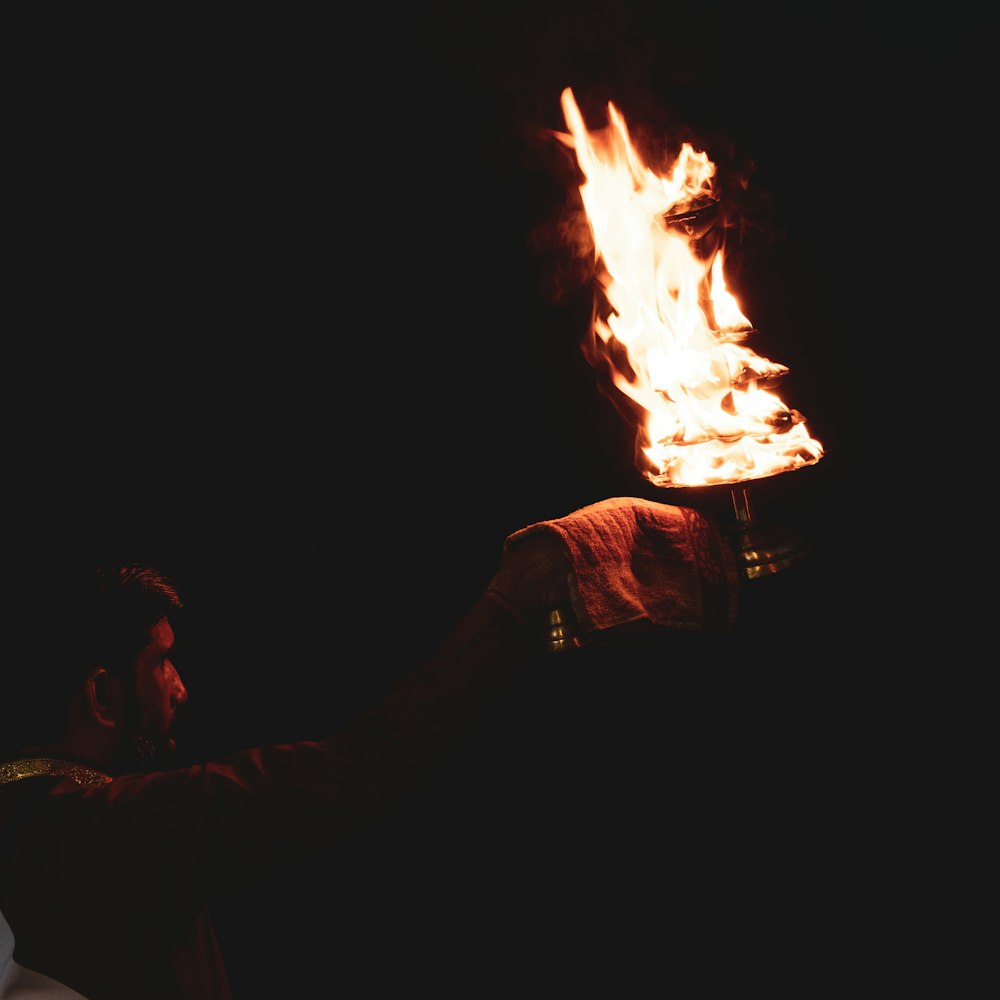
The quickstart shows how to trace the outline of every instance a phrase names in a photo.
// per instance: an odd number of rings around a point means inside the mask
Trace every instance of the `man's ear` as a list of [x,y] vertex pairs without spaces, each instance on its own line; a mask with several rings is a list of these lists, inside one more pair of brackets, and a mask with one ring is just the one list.
[[83,691],[87,711],[98,725],[112,730],[124,722],[125,695],[124,686],[120,678],[105,668],[101,667],[92,670],[87,676]]

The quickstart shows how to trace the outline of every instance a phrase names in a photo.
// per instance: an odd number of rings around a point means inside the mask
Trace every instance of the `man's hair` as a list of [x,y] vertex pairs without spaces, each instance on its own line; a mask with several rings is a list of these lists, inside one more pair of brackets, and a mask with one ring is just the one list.
[[132,684],[136,657],[149,640],[148,630],[164,617],[172,617],[184,606],[174,584],[153,566],[132,562],[112,562],[90,567],[37,565],[22,579],[23,589],[14,605],[13,626],[18,636],[8,674],[0,751],[9,751],[11,742],[48,742],[63,735],[70,698],[94,667],[105,667]]
[[88,671],[97,666],[104,666],[129,679],[136,657],[148,641],[148,630],[161,619],[182,608],[183,604],[175,587],[164,575],[152,567],[137,563],[103,565],[97,566],[90,606],[84,608],[88,618],[83,631],[88,640],[87,661],[77,675],[81,681]]

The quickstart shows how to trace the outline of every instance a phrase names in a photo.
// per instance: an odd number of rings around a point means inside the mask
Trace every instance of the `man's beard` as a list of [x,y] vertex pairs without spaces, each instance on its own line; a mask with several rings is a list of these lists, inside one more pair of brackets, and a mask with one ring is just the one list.
[[135,771],[147,773],[168,768],[174,761],[175,753],[167,733],[161,732],[143,720],[136,697],[133,693],[129,698],[128,719],[128,732],[122,746],[120,766],[126,771]]
[[133,758],[134,769],[146,773],[167,768],[173,760],[174,752],[166,738],[157,734],[146,728],[134,728],[131,734],[131,744],[130,751]]

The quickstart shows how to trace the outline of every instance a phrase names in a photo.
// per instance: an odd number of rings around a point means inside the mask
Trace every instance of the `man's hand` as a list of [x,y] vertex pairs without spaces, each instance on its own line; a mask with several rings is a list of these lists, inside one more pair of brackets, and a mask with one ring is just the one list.
[[501,558],[500,567],[488,585],[488,589],[512,606],[530,623],[541,622],[546,614],[558,608],[566,609],[571,606],[570,593],[571,562],[561,539],[552,530],[538,530],[509,542]]

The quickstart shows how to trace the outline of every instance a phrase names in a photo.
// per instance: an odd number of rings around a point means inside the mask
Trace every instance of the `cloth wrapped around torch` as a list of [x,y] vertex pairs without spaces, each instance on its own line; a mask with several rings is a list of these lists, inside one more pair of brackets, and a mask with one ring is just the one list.
[[590,637],[621,626],[645,628],[656,626],[673,629],[729,632],[734,626],[739,605],[740,578],[735,554],[722,535],[715,521],[693,509],[631,497],[614,497],[582,508],[561,518],[534,523],[507,536],[505,550],[535,532],[553,532],[559,537],[569,556],[573,571],[570,592],[573,613],[583,634]]

